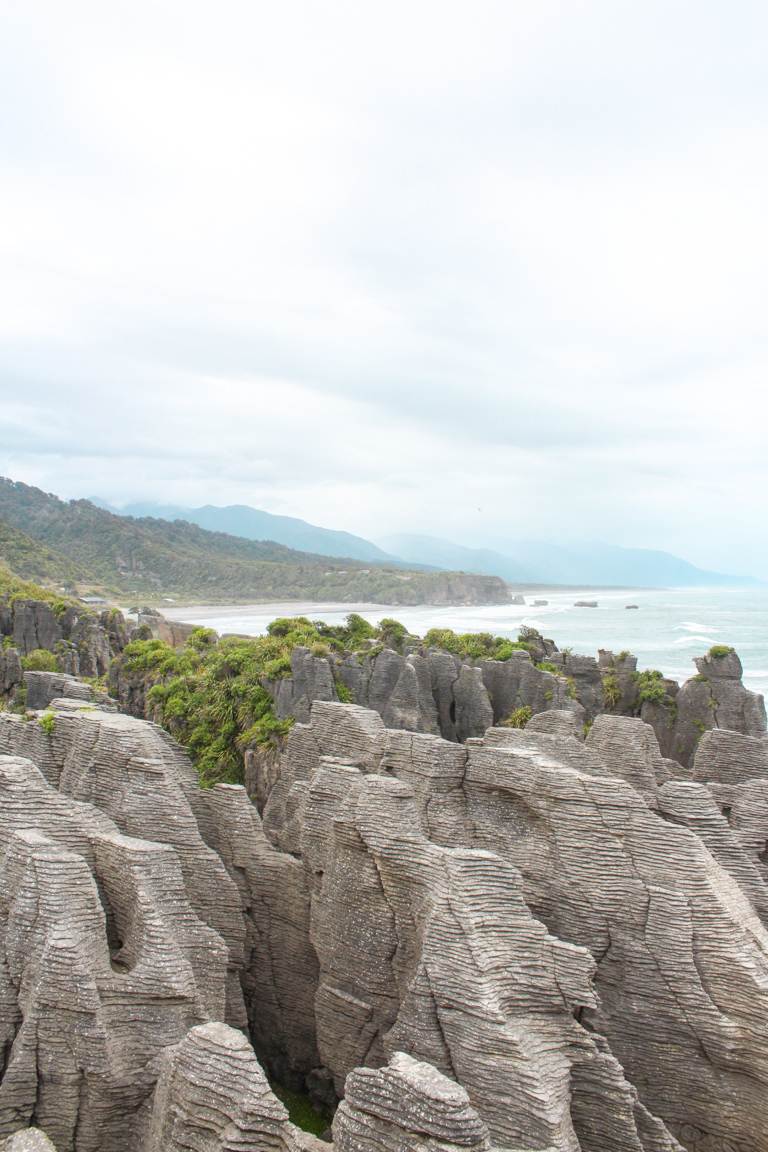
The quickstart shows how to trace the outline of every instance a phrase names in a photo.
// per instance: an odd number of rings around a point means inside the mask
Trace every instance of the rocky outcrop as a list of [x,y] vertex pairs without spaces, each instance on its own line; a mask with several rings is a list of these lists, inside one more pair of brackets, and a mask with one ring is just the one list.
[[[518,651],[507,661],[482,660],[474,664],[436,648],[402,655],[388,648],[371,657],[346,656],[342,659],[313,655],[309,649],[298,647],[291,654],[291,675],[267,684],[279,718],[292,717],[306,724],[313,702],[338,700],[338,684],[342,684],[354,702],[379,713],[388,728],[443,735],[445,739],[462,741],[481,736],[491,724],[500,722],[517,708],[528,706],[535,713],[556,709],[574,711],[582,724],[586,713],[576,699],[568,677],[537,668],[528,652]],[[113,691],[126,709],[137,715],[143,706],[134,685],[115,668]]]
[[164,1050],[147,1133],[141,1145],[141,1152],[224,1152],[256,1152],[266,1148],[278,1152],[317,1152],[325,1146],[290,1123],[285,1107],[273,1094],[250,1045],[243,1035],[219,1022],[194,1027],[178,1044]]
[[766,715],[763,697],[745,688],[742,681],[742,664],[734,650],[725,650],[725,655],[709,655],[695,660],[698,674],[682,686],[676,696],[676,718],[667,736],[669,755],[684,764],[690,763],[703,733],[714,728],[722,728],[754,737],[766,731]]
[[52,722],[43,724],[7,713],[0,713],[0,754],[29,757],[61,796],[87,804],[109,818],[120,833],[174,848],[183,879],[192,912],[224,940],[228,948],[227,1020],[240,1026],[246,1019],[240,983],[245,933],[237,887],[208,841],[215,834],[207,797],[198,787],[196,775],[186,756],[163,731],[144,721],[86,706],[51,711]]
[[189,903],[177,855],[170,847],[123,836],[104,814],[57,792],[30,760],[0,756],[0,925],[0,1048],[4,1054],[0,1098],[0,1136],[36,1121],[58,1149],[102,1149],[106,1152],[131,1147],[136,1121],[154,1086],[153,1061],[170,1041],[181,1039],[191,1025],[225,1012],[227,954],[223,941],[195,915]]
[[0,698],[8,699],[13,696],[17,687],[22,682],[22,668],[19,650],[11,647],[0,647]]
[[[529,1152],[766,1152],[768,1148],[768,862],[768,739],[716,729],[702,737],[690,772],[664,758],[652,729],[639,718],[598,716],[584,740],[583,712],[548,708],[524,730],[498,726],[460,742],[388,725],[377,710],[315,699],[307,723],[294,725],[266,793],[263,821],[243,788],[223,784],[203,793],[184,753],[155,725],[69,698],[52,702],[46,714],[0,716],[0,1140],[34,1124],[63,1152],[213,1152],[314,1149],[315,1140],[295,1129],[270,1090],[261,1066],[288,1086],[342,1099],[333,1123],[333,1140],[345,1152],[508,1148]],[[431,698],[436,725],[451,673],[446,660],[416,654],[382,664],[378,690],[395,715],[398,682],[414,684],[422,724]],[[459,663],[450,686],[456,735],[494,715],[483,668]]]
[[398,1052],[394,1054],[386,1066],[378,1070],[358,1068],[347,1077],[344,1099],[337,1110],[333,1125],[333,1141],[338,1152],[404,1152],[428,1147],[436,1152],[460,1149],[472,1149],[484,1152],[491,1147],[487,1128],[471,1104],[465,1089],[430,1065]]
[[30,1128],[16,1132],[6,1140],[0,1142],[0,1152],[56,1152],[54,1146],[47,1137],[38,1128]]
[[[734,840],[705,828],[708,816],[662,779],[667,769],[648,728],[639,720],[602,718],[592,742],[556,734],[497,729],[459,749],[432,736],[387,731],[375,713],[324,703],[290,736],[278,783],[266,805],[265,828],[281,847],[303,860],[310,880],[312,939],[320,964],[315,1010],[319,1056],[332,1071],[339,1091],[355,1065],[381,1065],[399,1049],[460,1081],[496,1143],[529,1148],[687,1148],[701,1150],[768,1147],[768,1113],[763,1102],[768,1071],[768,939],[754,907],[765,904],[764,882]],[[547,973],[557,973],[549,1000]]]
[[143,607],[138,611],[137,616],[136,628],[143,635],[147,635],[160,640],[175,648],[184,646],[195,629],[195,625],[166,618],[156,609],[149,607]]
[[69,700],[87,703],[104,710],[117,711],[117,705],[110,697],[79,678],[59,673],[28,671],[23,674],[26,691],[25,705],[32,710],[45,709],[55,701],[62,700]]
[[121,652],[128,640],[128,628],[122,614],[115,610],[106,610],[98,616],[86,608],[64,601],[55,606],[43,600],[14,598],[0,606],[0,638],[7,636],[22,656],[38,649],[45,649],[56,653],[62,672],[75,676],[100,677],[106,673],[114,655]]

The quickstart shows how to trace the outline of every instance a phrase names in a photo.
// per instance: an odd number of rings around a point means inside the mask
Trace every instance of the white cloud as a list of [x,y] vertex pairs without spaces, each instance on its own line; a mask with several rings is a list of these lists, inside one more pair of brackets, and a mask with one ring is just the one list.
[[719,4],[590,2],[316,3],[46,3],[34,0],[3,13],[0,41],[0,467],[7,473],[68,495],[251,503],[370,535],[403,529],[500,544],[512,534],[597,538],[674,550],[707,565],[768,575],[768,546],[761,524],[764,465],[768,163],[762,146],[768,96],[762,53],[768,18],[764,5],[739,3],[725,14]]

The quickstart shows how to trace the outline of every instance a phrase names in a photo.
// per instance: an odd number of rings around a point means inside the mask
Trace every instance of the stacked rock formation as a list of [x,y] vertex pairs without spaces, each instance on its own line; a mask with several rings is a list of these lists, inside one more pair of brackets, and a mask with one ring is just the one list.
[[106,610],[98,616],[84,608],[62,602],[61,610],[57,611],[51,604],[42,600],[15,598],[0,604],[0,638],[7,638],[22,656],[38,649],[45,649],[57,653],[63,672],[77,676],[99,677],[107,672],[113,656],[124,648],[129,638],[127,625],[121,613],[113,610]]
[[315,700],[307,724],[296,724],[265,792],[264,823],[242,787],[222,785],[203,793],[184,753],[156,726],[70,698],[50,701],[44,720],[0,713],[0,1138],[70,1152],[254,1152],[258,1149],[313,1152],[317,1141],[292,1125],[261,1070],[324,1099],[340,1098],[331,1136],[342,1152],[508,1148],[521,1152],[766,1152],[768,1148],[768,739],[716,729],[703,735],[690,770],[664,758],[651,728],[640,719],[601,715],[585,739],[573,708],[544,710],[524,731],[497,726],[462,743],[386,725],[378,710]]
[[[636,657],[602,651],[597,659],[558,651],[551,640],[533,639],[533,652],[516,651],[505,661],[483,659],[472,662],[438,649],[421,649],[402,655],[386,648],[374,657],[320,658],[301,646],[292,652],[290,676],[268,684],[279,717],[291,717],[307,723],[313,703],[337,700],[336,682],[344,684],[354,702],[378,712],[387,727],[441,735],[445,739],[460,742],[483,735],[490,726],[502,723],[521,707],[538,716],[549,711],[571,712],[578,728],[588,727],[600,714],[638,716],[652,727],[664,758],[689,767],[702,733],[715,727],[757,736],[767,728],[763,698],[743,687],[741,663],[735,652],[719,659],[709,656],[696,660],[698,674],[681,687],[675,681],[663,680],[664,702],[645,702],[639,698]],[[117,667],[112,686],[124,709],[140,715],[145,705],[140,683]]]

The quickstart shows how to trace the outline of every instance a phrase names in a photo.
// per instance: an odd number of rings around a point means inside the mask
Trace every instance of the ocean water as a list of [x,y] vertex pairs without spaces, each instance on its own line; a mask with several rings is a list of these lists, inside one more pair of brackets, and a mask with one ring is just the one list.
[[[598,649],[629,650],[637,656],[639,668],[656,668],[681,682],[696,673],[692,658],[705,653],[713,644],[734,645],[743,662],[745,685],[768,696],[768,588],[658,590],[574,590],[540,591],[526,596],[526,606],[510,605],[479,607],[390,607],[378,605],[287,603],[227,606],[205,606],[163,609],[167,616],[211,627],[222,633],[263,634],[269,621],[280,615],[303,615],[333,623],[341,622],[350,611],[357,611],[373,623],[388,615],[400,620],[412,632],[422,635],[432,627],[448,627],[460,632],[485,631],[514,638],[521,623],[534,626],[559,645],[583,654],[596,655]],[[597,600],[598,608],[576,608],[573,602],[579,599]],[[532,607],[533,598],[547,599],[547,607]],[[638,604],[638,610],[627,610],[626,604]]]

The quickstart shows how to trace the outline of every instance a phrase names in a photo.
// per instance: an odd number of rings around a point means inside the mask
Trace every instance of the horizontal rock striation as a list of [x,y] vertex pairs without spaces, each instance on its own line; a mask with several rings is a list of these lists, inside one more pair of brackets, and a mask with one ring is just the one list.
[[[698,674],[681,687],[671,680],[658,680],[661,696],[644,699],[634,656],[602,651],[597,659],[558,651],[552,642],[535,635],[530,641],[532,652],[517,650],[506,660],[465,660],[446,651],[419,647],[403,655],[387,648],[372,656],[314,656],[308,648],[293,649],[290,676],[267,684],[279,716],[307,723],[313,703],[338,700],[338,685],[353,702],[378,712],[387,728],[441,735],[444,739],[461,742],[483,736],[488,727],[507,722],[518,709],[528,710],[533,717],[570,712],[570,719],[555,721],[561,731],[570,726],[577,737],[602,715],[641,718],[654,733],[666,769],[658,768],[659,783],[677,773],[680,765],[691,766],[701,734],[713,728],[725,728],[756,737],[766,732],[766,717],[762,697],[744,688],[740,661],[734,652],[724,658],[705,657],[697,662]],[[134,714],[141,714],[142,694],[129,675],[114,669],[114,692]],[[267,796],[269,788],[257,777],[253,784],[261,800]]]
[[[71,697],[50,700],[45,716],[0,713],[0,1139],[50,1140],[58,1152],[317,1152],[317,1140],[292,1126],[261,1068],[292,1088],[341,1099],[331,1133],[341,1152],[502,1148],[538,1152],[768,1152],[768,738],[717,728],[702,735],[688,769],[665,757],[652,727],[639,718],[599,714],[584,735],[583,706],[545,708],[523,729],[494,725],[490,670],[438,653],[384,659],[371,682],[380,710],[310,697],[335,688],[315,656],[294,653],[309,720],[295,725],[264,789],[263,820],[242,787],[224,784],[202,792],[185,753],[154,725]],[[441,737],[441,715],[462,740]]]
[[388,731],[377,714],[354,707],[317,703],[309,725],[294,728],[264,814],[266,831],[277,847],[303,860],[311,888],[311,934],[320,965],[315,1004],[318,1049],[340,1092],[354,1066],[381,1066],[396,1049],[428,1062],[463,1085],[496,1144],[529,1148],[687,1148],[703,1151],[768,1147],[765,1083],[768,1076],[768,938],[758,915],[765,912],[765,881],[701,784],[669,779],[670,767],[643,721],[604,717],[586,745],[572,736],[497,728],[459,748],[429,735]]
[[131,1149],[137,1118],[154,1088],[153,1061],[169,1042],[181,1039],[191,1026],[225,1011],[227,952],[223,941],[191,911],[177,855],[170,847],[123,836],[103,812],[58,793],[30,760],[0,755],[0,1039],[3,1073],[0,1083],[0,1136],[35,1122],[59,1149]]
[[239,976],[243,965],[244,928],[239,893],[219,856],[206,840],[214,835],[207,795],[201,791],[189,760],[159,727],[123,715],[101,711],[86,704],[81,708],[51,711],[52,725],[43,725],[16,715],[0,712],[0,753],[27,757],[37,764],[49,783],[63,796],[89,804],[107,816],[122,834],[167,845],[175,850],[189,902],[195,914],[227,943],[229,952],[228,1021],[241,1026],[246,1022]]

